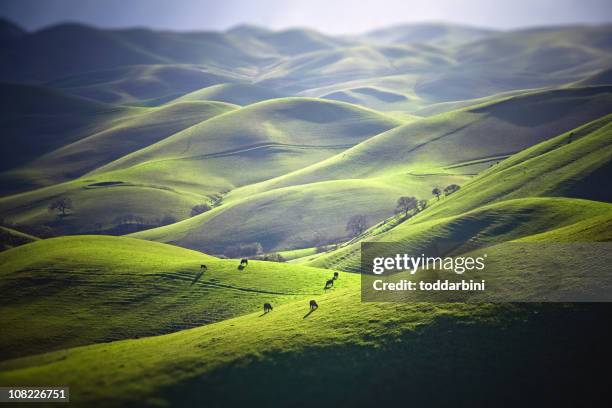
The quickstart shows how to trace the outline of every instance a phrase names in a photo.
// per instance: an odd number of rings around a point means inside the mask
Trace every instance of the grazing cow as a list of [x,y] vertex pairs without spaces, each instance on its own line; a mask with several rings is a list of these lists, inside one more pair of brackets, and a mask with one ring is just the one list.
[[333,280],[334,278],[334,280],[338,279],[339,274],[338,272],[334,272]]
[[240,262],[240,266],[248,266],[248,259],[246,258],[242,258]]
[[314,300],[310,300],[310,310],[313,310],[318,308],[318,305],[316,301]]
[[330,280],[327,280],[324,288],[325,290],[330,288],[334,286],[334,280],[332,279],[328,279]]
[[207,266],[205,264],[201,264],[201,268],[200,266],[201,271],[205,271],[207,270]]
[[264,309],[264,313],[267,313],[273,310],[273,308],[271,304],[269,303],[264,303],[263,307]]

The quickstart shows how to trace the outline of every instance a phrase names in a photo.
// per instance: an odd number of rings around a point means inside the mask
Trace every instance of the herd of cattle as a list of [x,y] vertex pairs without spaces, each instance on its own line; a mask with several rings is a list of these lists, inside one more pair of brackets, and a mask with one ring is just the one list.
[[[334,281],[338,279],[339,274],[338,272],[334,272],[333,278],[327,280],[324,287],[324,290],[331,289],[334,285]],[[242,270],[248,266],[248,258],[242,258],[239,265],[238,269]],[[273,306],[269,303],[264,303],[263,308],[265,313],[271,312],[273,310]],[[314,300],[310,300],[309,305],[311,311],[312,311],[318,308],[318,303]],[[200,269],[200,274],[201,274],[208,269],[205,264],[201,264]]]

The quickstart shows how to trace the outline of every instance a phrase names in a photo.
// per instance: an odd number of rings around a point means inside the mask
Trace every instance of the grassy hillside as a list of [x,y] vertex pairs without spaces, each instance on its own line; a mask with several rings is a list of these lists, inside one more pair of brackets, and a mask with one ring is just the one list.
[[[231,200],[210,212],[175,224],[138,233],[134,237],[172,243],[212,253],[222,253],[224,249],[233,244],[259,242],[267,252],[291,249],[308,248],[316,245],[321,236],[332,243],[349,239],[345,227],[350,217],[356,214],[367,214],[367,223],[371,225],[392,215],[397,199],[406,191],[410,191],[420,197],[427,197],[430,189],[417,178],[410,178],[403,180],[391,180],[385,183],[379,180],[355,179],[322,182],[277,189],[239,199]],[[441,176],[433,180],[450,184],[466,181],[465,177]]]
[[48,85],[72,94],[104,102],[116,104],[158,105],[187,93],[203,88],[231,81],[237,81],[241,79],[240,75],[213,68],[205,68],[195,65],[166,64],[162,65],[139,65],[114,68],[102,70],[89,71],[51,81]]
[[[471,176],[513,153],[557,134],[607,111],[607,101],[612,97],[609,89],[607,87],[534,92],[414,122],[375,136],[342,153],[308,167],[259,183],[232,190],[223,198],[224,205],[214,211],[176,225],[140,233],[137,237],[175,243],[192,248],[218,253],[230,244],[260,242],[266,251],[286,250],[313,247],[321,234],[336,242],[348,239],[345,226],[351,215],[364,214],[369,218],[369,226],[391,216],[398,198],[406,194],[427,200],[434,185],[442,187],[451,184],[465,184]],[[550,111],[564,109],[566,114],[560,117]],[[454,213],[454,215],[477,208],[477,204]],[[500,188],[497,184],[487,184],[487,188]],[[575,196],[598,200],[598,196]],[[592,163],[592,159],[585,157],[583,163]],[[518,186],[513,184],[508,191]]]
[[[156,404],[196,404],[242,406],[246,403],[299,405],[319,402],[320,395],[326,395],[324,405],[348,404],[365,407],[373,402],[370,390],[402,387],[405,393],[388,392],[376,397],[378,403],[398,403],[405,400],[407,391],[412,402],[442,406],[449,397],[435,391],[441,382],[455,398],[476,398],[484,404],[494,403],[502,392],[511,401],[519,401],[528,396],[531,401],[570,401],[559,384],[569,383],[562,368],[599,355],[604,340],[594,334],[607,322],[607,315],[601,307],[589,306],[564,307],[556,305],[533,306],[501,305],[360,303],[358,290],[339,289],[317,298],[320,308],[309,314],[307,299],[283,305],[264,316],[257,313],[169,335],[88,346],[0,363],[0,378],[4,384],[71,384],[71,403],[81,406],[104,403],[110,405],[137,403]],[[469,375],[457,377],[456,372],[466,365],[470,366]],[[572,375],[573,390],[585,386]],[[519,398],[514,391],[519,381],[523,391]],[[330,385],[347,393],[328,393]],[[586,392],[581,401],[594,395]]]
[[[10,170],[0,174],[0,179],[4,184],[4,193],[12,192],[44,186],[74,179],[90,171],[142,148],[155,143],[175,133],[212,117],[235,109],[234,105],[218,102],[179,102],[168,104],[158,108],[139,109],[118,119],[102,123],[95,131],[87,130],[82,137],[75,141],[63,139],[64,145],[59,145],[61,138],[54,138],[55,149],[39,156]],[[57,129],[53,136],[61,136],[63,129]]]
[[[267,55],[268,47],[249,37],[236,38],[220,32],[202,32],[182,33],[150,30],[142,28],[114,30],[99,29],[79,24],[68,23],[45,28],[35,32],[20,36],[5,44],[4,54],[10,57],[0,70],[0,78],[13,81],[33,80],[38,81],[49,81],[80,73],[135,65],[184,64],[204,64],[215,67],[231,69],[235,71],[256,69],[259,65],[267,63],[275,54]],[[86,51],[96,49],[95,53]]]
[[91,133],[101,130],[110,122],[138,112],[138,110],[118,107],[67,95],[52,89],[38,86],[4,83],[0,83],[0,123],[3,129],[0,145],[1,156],[0,171],[4,171],[65,145],[76,141]]
[[[607,189],[600,187],[606,185],[605,174],[609,173],[610,159],[610,121],[610,115],[520,152],[485,171],[457,192],[439,201],[431,200],[429,208],[402,224],[386,232],[384,225],[379,228],[379,235],[369,239],[382,242],[413,242],[418,246],[424,246],[436,239],[454,242],[457,247],[486,244],[500,240],[511,240],[556,229],[568,224],[612,213],[609,204],[612,200]],[[359,260],[359,242],[336,251],[319,256],[307,263],[312,265],[354,270]],[[533,199],[537,196],[560,197],[574,197],[602,201],[606,203],[564,198]],[[568,143],[570,133],[573,140]]]
[[[366,238],[365,241],[391,243],[403,252],[419,254],[436,248],[446,255],[455,255],[465,253],[471,250],[547,232],[571,225],[575,228],[580,222],[588,222],[593,219],[605,220],[608,224],[612,218],[612,204],[585,200],[565,198],[525,198],[504,201],[480,207],[468,212],[448,217],[437,217],[427,221],[405,222],[385,232]],[[326,268],[356,272],[360,271],[360,241],[340,249],[308,259],[303,259],[300,263]],[[606,234],[596,233],[597,239],[607,239]],[[587,237],[583,230],[582,236]]]
[[[178,220],[188,217],[193,205],[214,200],[222,193],[239,186],[271,178],[322,160],[365,139],[403,123],[373,111],[342,103],[304,98],[288,98],[262,102],[212,118],[102,167],[77,180],[22,194],[0,199],[0,210],[9,221],[22,224],[50,224],[55,229],[66,232],[90,232],[110,229],[116,216],[132,214],[149,219],[161,218],[168,214]],[[59,196],[68,196],[74,201],[75,208],[68,217],[58,220],[55,214],[46,211],[47,203]],[[113,134],[99,138],[92,138],[93,143],[111,140]],[[209,106],[207,102],[186,102],[187,106],[202,104]],[[158,112],[155,116],[161,123],[168,124]],[[159,109],[172,111],[173,105]],[[96,229],[93,224],[100,224]]]
[[494,34],[477,41],[464,44],[451,52],[456,64],[455,69],[421,78],[414,89],[417,94],[424,98],[441,102],[476,98],[513,90],[557,86],[582,79],[595,71],[608,68],[610,64],[610,25],[598,26],[574,26],[519,30]]
[[[421,176],[426,183],[428,176],[439,174],[473,174],[509,155],[607,114],[612,100],[612,87],[598,87],[539,91],[507,98],[439,115],[413,122],[378,135],[342,153],[311,166],[277,178],[232,192],[231,196],[245,196],[272,189],[333,179],[378,178],[385,179],[391,176],[406,177]],[[436,186],[430,181],[429,187]]]
[[[3,326],[13,328],[0,339],[4,359],[24,355],[94,343],[161,334],[201,325],[260,310],[264,302],[270,302],[276,306],[305,296],[322,294],[325,281],[331,276],[330,272],[318,269],[252,260],[244,270],[238,270],[238,261],[217,259],[201,253],[172,246],[128,238],[101,236],[74,236],[38,241],[0,254],[0,287],[5,295],[0,302],[0,321]],[[206,264],[208,269],[200,276],[200,264]],[[356,281],[352,276],[342,280],[347,284]]]
[[294,93],[332,85],[336,86],[343,83],[360,79],[365,79],[410,73],[414,75],[435,72],[441,72],[453,65],[453,59],[446,51],[432,47],[420,45],[401,46],[397,45],[387,46],[361,45],[357,46],[337,48],[299,55],[293,58],[284,60],[267,68],[265,72],[258,77],[258,84],[290,93]]

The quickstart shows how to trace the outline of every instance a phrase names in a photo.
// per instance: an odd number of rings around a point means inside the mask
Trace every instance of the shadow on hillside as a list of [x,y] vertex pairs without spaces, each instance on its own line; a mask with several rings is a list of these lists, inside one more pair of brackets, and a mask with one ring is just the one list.
[[601,334],[608,325],[611,309],[608,305],[517,305],[495,315],[494,319],[473,320],[457,318],[438,318],[431,324],[398,336],[391,334],[375,348],[359,342],[360,333],[355,333],[355,342],[331,344],[325,348],[314,341],[299,352],[282,352],[278,346],[255,359],[251,358],[235,361],[204,375],[196,375],[148,397],[171,405],[199,406],[445,406],[588,406],[602,399],[607,391],[607,377],[599,376],[592,365],[602,362],[610,345]]
[[200,271],[194,278],[191,283],[191,285],[193,285],[198,282],[203,275],[204,272],[202,271]]
[[303,319],[305,319],[309,317],[316,309],[317,311],[317,308],[313,309],[309,309],[311,310],[305,315],[304,315]]

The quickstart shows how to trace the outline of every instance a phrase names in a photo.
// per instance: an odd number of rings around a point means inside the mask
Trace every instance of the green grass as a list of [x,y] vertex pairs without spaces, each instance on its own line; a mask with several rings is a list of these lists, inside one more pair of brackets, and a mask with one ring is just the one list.
[[[351,180],[329,181],[278,189],[240,199],[232,200],[206,213],[184,221],[164,227],[136,233],[135,237],[163,242],[172,242],[185,247],[202,250],[211,253],[221,253],[225,247],[237,243],[259,242],[267,252],[308,247],[314,245],[321,233],[333,241],[342,241],[347,239],[346,222],[355,213],[367,213],[370,225],[393,214],[397,198],[408,188],[415,188],[423,198],[429,192],[412,179],[402,182],[393,182],[383,183],[377,180]],[[458,178],[446,178],[447,182],[456,181]]]
[[[430,249],[436,244],[445,249],[449,255],[465,253],[471,250],[518,239],[603,217],[612,217],[612,204],[578,199],[562,198],[525,198],[502,201],[498,203],[482,206],[468,212],[448,217],[435,217],[418,223],[416,218],[400,224],[390,230],[373,235],[337,250],[323,254],[303,263],[312,266],[357,272],[360,270],[360,245],[362,241],[391,243],[391,247],[396,247],[403,252],[419,254]],[[596,234],[597,239],[606,239],[602,234]]]
[[[102,236],[76,236],[42,240],[0,253],[0,287],[2,291],[0,325],[12,328],[0,337],[3,359],[88,344],[163,334],[222,320],[260,310],[264,302],[270,302],[275,306],[308,296],[322,296],[325,281],[331,277],[331,272],[319,269],[269,262],[251,261],[246,269],[238,270],[238,260],[222,260],[197,252],[173,246],[129,238]],[[354,285],[357,280],[352,276],[344,278],[341,285]],[[201,263],[209,267],[203,275],[199,275]]]
[[[373,135],[403,123],[374,111],[342,103],[306,98],[287,98],[262,102],[217,116],[188,128],[149,146],[127,155],[76,180],[23,194],[0,199],[0,210],[9,221],[21,224],[47,224],[71,233],[96,231],[92,224],[101,224],[102,230],[108,229],[116,217],[131,213],[151,220],[169,215],[179,220],[187,218],[193,205],[210,201],[231,189],[277,176],[322,160]],[[217,106],[224,110],[227,105],[213,102],[186,102],[171,104],[158,109],[154,117],[166,127],[170,124],[163,112],[176,119],[176,111],[186,107],[198,108],[198,114],[215,111]],[[58,225],[54,214],[46,211],[47,204],[58,195],[70,196],[75,206],[75,210]],[[121,132],[93,136],[87,146],[106,152],[105,143],[111,143]],[[140,133],[135,126],[135,134],[147,138],[151,133]],[[120,151],[130,144],[121,144]],[[108,154],[102,152],[100,156],[108,158]],[[79,151],[77,146],[69,151]],[[99,183],[107,183],[103,188]]]
[[[49,88],[31,85],[0,83],[0,123],[3,129],[3,136],[0,140],[0,176],[5,172],[68,144],[76,142],[90,134],[103,130],[108,124],[132,114],[140,113],[140,109],[118,107],[68,95]],[[0,190],[2,194],[30,187],[26,180],[6,180],[3,176]]]
[[[94,131],[87,129],[78,140],[69,140],[43,155],[3,173],[0,177],[7,184],[21,187],[28,186],[30,189],[59,183],[77,178],[88,172],[140,149],[153,144],[175,133],[213,117],[233,110],[236,106],[220,102],[194,101],[171,103],[158,108],[150,108],[133,110],[119,118],[102,124]],[[60,135],[63,129],[56,129],[56,135]]]
[[[603,187],[611,158],[610,130],[610,115],[600,119],[541,143],[514,155],[488,169],[450,196],[439,200],[431,199],[428,208],[402,224],[386,232],[384,226],[378,227],[377,235],[370,239],[383,242],[403,241],[423,246],[435,239],[443,239],[463,245],[482,245],[494,240],[514,239],[551,230],[572,222],[579,222],[575,217],[590,218],[610,213],[610,193]],[[306,263],[323,267],[355,270],[359,261],[359,242],[330,253],[324,254]],[[573,197],[607,202],[603,203],[559,197]]]
[[[282,403],[292,405],[313,403],[326,394],[325,404],[363,404],[373,398],[365,390],[402,387],[413,402],[441,403],[447,398],[432,392],[443,381],[453,395],[480,395],[479,399],[491,402],[506,388],[511,395],[514,375],[520,375],[524,384],[556,383],[561,363],[557,353],[564,354],[563,364],[572,363],[591,354],[594,329],[605,322],[605,313],[594,307],[532,306],[502,305],[360,303],[358,290],[338,289],[326,295],[316,297],[320,308],[308,315],[308,299],[282,305],[263,317],[260,312],[202,327],[167,335],[88,346],[0,363],[0,380],[7,385],[39,385],[71,384],[71,403],[81,406],[94,404],[123,405],[134,403],[156,405],[199,404],[231,406],[243,406],[247,401],[263,405]],[[383,393],[376,400],[390,402],[405,399],[405,394]],[[472,368],[469,375],[457,376],[456,371],[468,364]],[[343,393],[328,393],[330,384]]]

